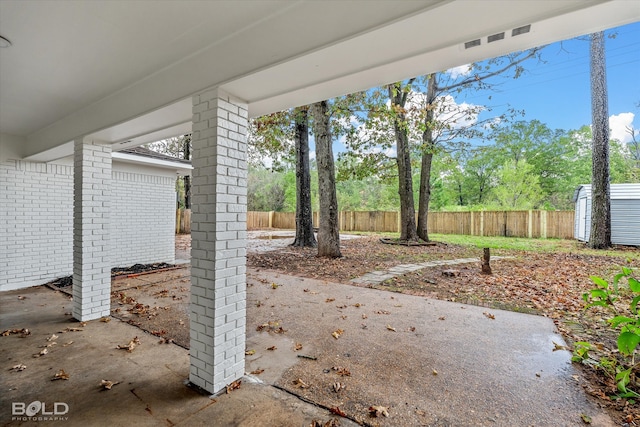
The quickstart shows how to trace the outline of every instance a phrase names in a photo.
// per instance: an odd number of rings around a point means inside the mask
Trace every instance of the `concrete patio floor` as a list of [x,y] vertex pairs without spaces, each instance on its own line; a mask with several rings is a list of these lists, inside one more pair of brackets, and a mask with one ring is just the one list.
[[[29,328],[30,335],[13,334],[0,337],[0,424],[5,425],[32,425],[11,415],[13,403],[44,402],[46,412],[51,412],[56,401],[69,405],[63,425],[309,426],[312,420],[326,422],[335,416],[325,409],[338,407],[354,419],[369,425],[392,426],[583,426],[581,414],[590,416],[594,427],[614,425],[605,413],[586,398],[571,363],[569,351],[553,351],[555,343],[564,344],[550,320],[542,317],[452,303],[284,275],[271,271],[248,271],[247,326],[247,349],[256,351],[247,357],[245,372],[264,372],[243,377],[240,389],[211,398],[186,386],[189,368],[188,350],[172,344],[159,344],[159,338],[112,317],[109,322],[93,321],[83,325],[71,320],[69,296],[43,287],[0,293],[0,330]],[[367,407],[380,405],[388,408],[389,417],[370,418]],[[132,352],[116,349],[138,336],[140,343]],[[120,382],[110,390],[102,390],[101,380]],[[51,380],[62,369],[70,376],[68,380]],[[284,333],[269,332],[276,323],[284,329]],[[27,366],[20,373],[10,369],[19,363]],[[340,417],[341,426],[357,425],[351,421]],[[346,387],[336,392],[332,385],[338,383]],[[339,376],[338,369],[343,368],[351,375]],[[338,339],[331,335],[341,329]],[[44,348],[49,353],[37,356]]]

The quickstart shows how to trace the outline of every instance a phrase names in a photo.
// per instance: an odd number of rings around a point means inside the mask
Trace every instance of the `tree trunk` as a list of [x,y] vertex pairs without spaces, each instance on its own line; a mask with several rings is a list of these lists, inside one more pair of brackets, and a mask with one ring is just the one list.
[[[185,175],[184,178],[185,202],[185,209],[191,209],[191,180],[189,175]],[[185,160],[191,160],[191,135],[185,135],[183,142],[183,155]]]
[[397,159],[400,205],[400,214],[401,218],[400,241],[417,241],[418,237],[416,229],[415,208],[413,193],[413,187],[410,154],[406,116],[403,111],[406,101],[407,93],[402,90],[401,85],[399,83],[388,86],[388,91],[391,102],[391,108],[395,109],[396,113],[393,120],[393,124],[397,148]]
[[311,105],[310,110],[313,120],[313,127],[315,138],[317,168],[318,166],[319,199],[320,203],[319,216],[318,249],[318,256],[336,258],[342,256],[340,249],[338,207],[335,180],[335,172],[328,106],[328,101],[322,101]]
[[423,141],[419,195],[419,207],[418,214],[417,233],[420,238],[426,242],[429,242],[427,219],[428,221],[428,211],[430,200],[430,180],[432,160],[435,146],[432,129],[433,129],[434,115],[433,105],[436,98],[436,74],[432,72],[429,76],[427,91],[427,109],[425,117],[425,129],[422,137]]
[[294,110],[295,132],[296,172],[296,234],[294,242],[290,245],[300,247],[316,247],[317,245],[313,230],[313,218],[311,204],[311,185],[309,159],[308,128],[308,114],[307,107],[299,107]]
[[592,126],[593,137],[592,154],[592,195],[591,232],[588,246],[597,249],[607,248],[611,246],[611,222],[610,199],[609,166],[609,133],[608,110],[608,96],[607,92],[604,35],[603,31],[591,35],[591,45],[590,60],[591,70]]

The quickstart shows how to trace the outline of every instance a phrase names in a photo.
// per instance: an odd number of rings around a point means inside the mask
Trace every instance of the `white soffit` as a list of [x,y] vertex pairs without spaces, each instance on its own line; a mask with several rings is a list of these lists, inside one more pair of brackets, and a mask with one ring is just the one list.
[[[250,115],[255,116],[340,95],[407,78],[640,20],[640,2],[624,0],[564,0],[554,1],[518,0],[383,1],[372,3],[367,1],[311,2],[298,0],[294,2],[283,1],[251,2],[207,2],[211,13],[214,3],[229,7],[233,4],[263,5],[262,18],[219,40],[192,53],[184,49],[196,47],[207,21],[199,18],[196,28],[162,42],[171,44],[171,53],[188,55],[117,90],[100,100],[81,108],[50,125],[28,134],[24,154],[33,156],[51,149],[82,135],[108,142],[125,143],[122,148],[189,132],[191,116],[191,94],[218,86],[249,103]],[[121,15],[114,12],[125,13],[130,2],[98,2],[110,12],[107,21],[119,25],[135,24],[133,18],[120,22]],[[9,86],[0,72],[0,102],[3,108],[13,99],[3,91]],[[531,23],[531,32],[511,38],[510,30]],[[487,45],[486,36],[506,31],[505,39]],[[464,43],[479,38],[484,41],[480,46],[464,50]],[[66,89],[74,93],[73,77],[56,76],[66,82]],[[87,44],[96,34],[73,33]],[[163,2],[163,18],[176,7]],[[233,10],[231,20],[237,24],[241,22],[238,10]],[[0,11],[8,4],[32,4],[28,2],[2,1]],[[6,26],[6,21],[0,13],[0,33]],[[148,65],[146,58],[128,58],[135,66],[138,59]],[[5,67],[5,56],[0,56],[0,71]],[[60,1],[66,6],[86,3]],[[160,48],[141,34],[141,38],[152,46]],[[123,30],[144,32],[129,26]],[[174,2],[186,5],[202,2]],[[103,89],[99,78],[94,83]],[[88,15],[78,12],[78,19]],[[138,15],[145,11],[133,8]],[[148,54],[156,58],[155,49]],[[118,62],[117,51],[112,60]],[[58,16],[62,21],[70,17]]]

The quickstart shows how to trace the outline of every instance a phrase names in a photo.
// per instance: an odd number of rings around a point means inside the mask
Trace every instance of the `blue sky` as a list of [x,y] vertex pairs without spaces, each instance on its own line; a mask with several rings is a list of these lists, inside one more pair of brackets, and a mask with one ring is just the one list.
[[[528,72],[519,78],[502,84],[498,92],[491,92],[492,98],[491,105],[508,105],[525,111],[525,120],[538,120],[553,129],[576,129],[591,123],[590,73],[589,66],[589,40],[584,40],[573,39],[548,45],[542,52],[543,63],[530,62],[524,65]],[[615,38],[605,38],[609,110],[609,116],[615,116],[611,125],[615,128],[612,132],[612,137],[626,124],[632,124],[636,130],[640,127],[640,49],[640,22],[608,30],[604,35],[615,34]],[[456,97],[458,103],[464,101],[480,105],[485,104],[488,93],[471,95],[465,98]],[[629,122],[631,115],[622,113],[633,113],[633,122]]]

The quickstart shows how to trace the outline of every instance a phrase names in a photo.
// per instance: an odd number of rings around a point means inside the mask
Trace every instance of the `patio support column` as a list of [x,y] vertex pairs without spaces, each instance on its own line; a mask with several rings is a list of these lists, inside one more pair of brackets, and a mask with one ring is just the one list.
[[110,294],[111,286],[109,244],[110,191],[111,179],[111,145],[79,139],[74,142],[74,163],[73,242],[73,315],[77,320],[84,321],[96,319],[110,314]]
[[193,146],[192,205],[191,309],[190,326],[190,382],[212,393],[216,393],[244,375],[244,361],[246,326],[246,191],[247,183],[246,134],[248,122],[247,104],[217,89],[193,96],[193,117],[192,142]]

